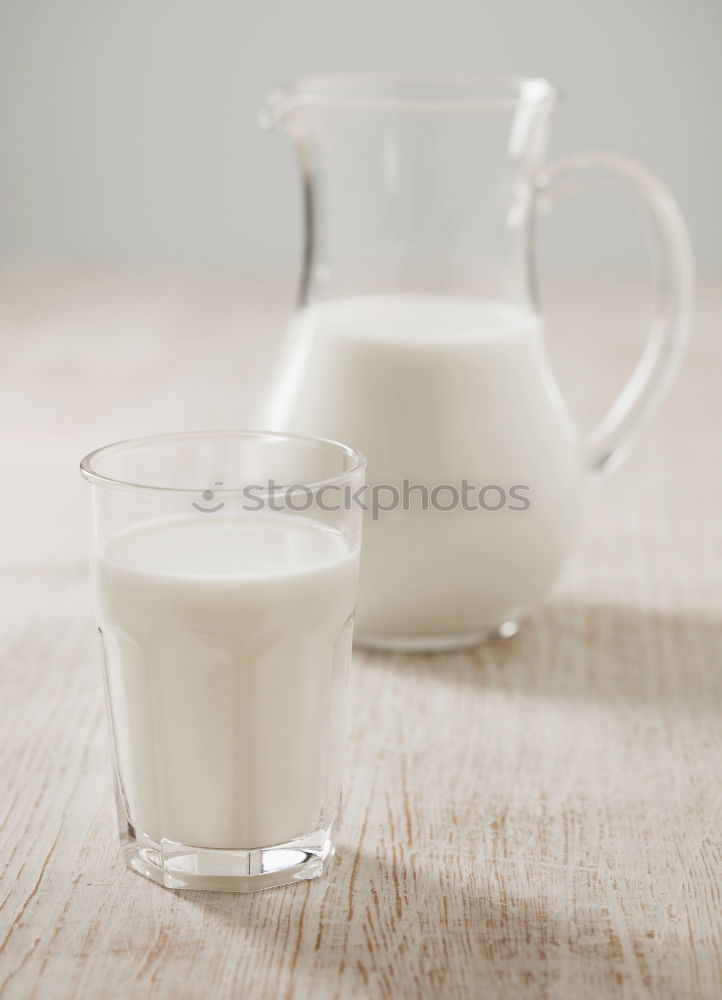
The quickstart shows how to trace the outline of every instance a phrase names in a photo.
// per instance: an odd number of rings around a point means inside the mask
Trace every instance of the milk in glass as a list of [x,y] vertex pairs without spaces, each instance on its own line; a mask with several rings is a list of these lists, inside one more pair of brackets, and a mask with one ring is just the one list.
[[341,534],[312,520],[283,514],[225,512],[149,520],[112,536],[94,564],[99,596],[99,619],[106,652],[108,690],[117,767],[126,809],[137,835],[206,848],[254,848],[285,843],[331,823],[338,793],[347,670],[358,558]]

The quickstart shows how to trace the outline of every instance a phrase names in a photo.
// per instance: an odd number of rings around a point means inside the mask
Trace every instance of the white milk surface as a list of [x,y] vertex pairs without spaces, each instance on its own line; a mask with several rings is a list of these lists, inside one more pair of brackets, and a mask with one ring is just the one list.
[[548,365],[537,316],[501,302],[441,295],[384,295],[333,300],[304,308],[294,319],[265,418],[268,427],[330,437],[360,449],[366,455],[368,484],[400,484],[404,478],[430,486],[467,480],[476,485],[528,485],[529,510],[423,511],[419,506],[383,514],[375,524],[366,515],[356,629],[361,633],[419,635],[459,633],[493,628],[524,609],[543,592],[558,571],[573,540],[580,504],[582,472],[576,437]]
[[116,755],[130,818],[137,832],[201,848],[255,848],[284,843],[331,823],[338,796],[348,666],[358,558],[340,535],[308,519],[279,514],[214,513],[146,522],[111,537],[96,566]]

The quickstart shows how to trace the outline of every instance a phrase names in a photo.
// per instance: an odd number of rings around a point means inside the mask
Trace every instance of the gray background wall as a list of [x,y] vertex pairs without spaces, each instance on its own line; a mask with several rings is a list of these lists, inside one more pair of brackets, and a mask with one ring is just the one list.
[[[303,73],[377,69],[478,71],[548,76],[566,92],[552,134],[551,156],[589,147],[613,147],[643,159],[664,177],[678,197],[689,222],[701,271],[722,273],[722,1],[713,0],[355,0],[0,0],[0,248],[77,258],[180,266],[290,270],[297,262],[299,231],[298,191],[290,145],[280,136],[259,133],[256,110],[276,83]],[[641,271],[645,265],[642,239],[622,209],[597,196],[564,208],[542,229],[546,265],[554,271]]]

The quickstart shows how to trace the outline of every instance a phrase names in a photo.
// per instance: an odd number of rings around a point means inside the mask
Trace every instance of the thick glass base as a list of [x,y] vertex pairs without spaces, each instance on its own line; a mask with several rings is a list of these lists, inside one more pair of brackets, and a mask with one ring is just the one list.
[[354,644],[359,647],[371,650],[395,652],[436,652],[451,651],[476,646],[489,641],[510,638],[518,632],[520,626],[516,620],[510,620],[494,628],[476,632],[421,635],[396,635],[354,631]]
[[288,843],[250,850],[232,849],[213,849],[194,847],[166,840],[157,842],[142,834],[134,835],[131,830],[123,839],[122,851],[129,868],[167,888],[238,892],[252,892],[318,877],[323,873],[324,865],[334,852],[329,830],[322,830]]

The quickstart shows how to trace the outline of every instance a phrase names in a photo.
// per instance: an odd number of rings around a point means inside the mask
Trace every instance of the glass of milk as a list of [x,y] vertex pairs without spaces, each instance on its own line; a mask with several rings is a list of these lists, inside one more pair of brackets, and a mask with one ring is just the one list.
[[80,463],[91,506],[93,574],[98,625],[104,653],[104,675],[122,849],[129,867],[167,887],[250,891],[319,876],[332,850],[332,827],[338,810],[347,682],[356,599],[362,508],[350,499],[364,484],[364,459],[356,450],[328,440],[262,432],[223,431],[176,434],[121,442],[93,451]]

